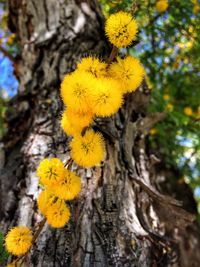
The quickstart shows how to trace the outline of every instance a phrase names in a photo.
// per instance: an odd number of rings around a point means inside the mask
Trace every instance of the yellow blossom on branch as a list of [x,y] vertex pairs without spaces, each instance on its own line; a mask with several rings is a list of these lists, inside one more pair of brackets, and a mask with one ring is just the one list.
[[23,255],[29,250],[32,244],[32,240],[33,238],[31,230],[27,227],[23,226],[19,226],[11,229],[6,236],[5,240],[5,244],[8,251],[9,252],[16,256]]
[[136,39],[136,35],[138,30],[138,26],[136,21],[132,16],[132,15],[126,12],[120,11],[120,12],[113,14],[107,19],[105,29],[106,34],[110,42],[115,46],[119,48],[125,47],[129,46],[132,42],[132,41]]
[[79,165],[85,167],[92,167],[98,164],[104,159],[105,153],[105,146],[102,135],[99,133],[95,133],[93,130],[89,129],[91,130],[87,130],[84,136],[80,135],[74,137],[70,144],[71,150],[71,156],[74,161]]
[[83,58],[79,64],[78,62],[77,68],[79,71],[83,71],[87,72],[91,74],[95,77],[97,78],[104,77],[107,75],[107,65],[106,63],[101,61],[97,58],[93,57],[85,57],[87,58]]
[[81,189],[81,180],[79,176],[75,175],[76,174],[66,169],[65,170],[65,175],[63,180],[59,182],[56,186],[50,187],[49,189],[53,194],[61,199],[67,200],[71,200],[75,198],[79,193]]
[[193,112],[192,108],[189,107],[185,107],[183,111],[185,115],[190,116],[194,115],[193,114]]
[[163,99],[167,101],[170,100],[170,95],[166,94],[164,94],[163,97]]
[[65,76],[64,79],[61,84],[61,96],[63,101],[66,106],[72,109],[76,112],[88,112],[88,110],[90,110],[91,105],[91,101],[92,89],[94,88],[95,84],[95,80],[92,74],[87,73],[87,72],[76,71],[71,74]]
[[173,104],[169,103],[166,105],[166,109],[170,112],[173,111],[174,107]]
[[70,135],[74,136],[81,133],[82,129],[85,127],[89,126],[92,122],[93,118],[93,114],[91,110],[88,109],[88,112],[75,112],[70,108],[66,108],[62,115],[61,122],[61,126],[64,132],[68,135]]
[[152,136],[157,134],[157,129],[155,128],[151,128],[149,132],[151,134],[149,135],[153,135]]
[[168,7],[168,1],[166,0],[160,0],[156,2],[156,8],[159,13],[162,13],[166,11]]
[[134,92],[140,85],[144,77],[145,73],[144,69],[142,65],[138,59],[131,56],[127,56],[126,58],[122,59],[118,58],[116,62],[111,64],[109,72],[111,76],[112,77],[116,79],[120,82],[121,88],[123,93]]
[[68,207],[63,200],[60,200],[54,203],[47,209],[46,216],[48,224],[55,228],[60,228],[62,227],[69,221],[70,217],[70,211]]
[[57,197],[54,195],[49,190],[46,190],[42,191],[39,195],[37,199],[37,202],[38,208],[43,215],[45,216],[48,209],[51,205],[57,201]]
[[98,79],[95,84],[95,86],[92,93],[93,106],[93,111],[97,117],[98,116],[105,117],[110,116],[117,112],[122,105],[123,103],[123,96],[121,91],[119,82],[118,82],[113,79],[105,78],[101,78],[103,79]]
[[64,164],[57,158],[54,158],[50,159],[45,159],[41,161],[38,168],[37,169],[37,175],[40,179],[40,181],[43,185],[47,186],[51,186],[57,184],[59,180],[60,180],[63,178],[64,174],[64,169],[65,171]]

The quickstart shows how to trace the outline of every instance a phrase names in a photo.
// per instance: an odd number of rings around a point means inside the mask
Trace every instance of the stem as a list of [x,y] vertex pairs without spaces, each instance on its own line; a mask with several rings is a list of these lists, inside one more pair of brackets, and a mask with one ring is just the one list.
[[2,52],[4,56],[9,58],[12,63],[15,64],[15,58],[5,49],[1,46],[0,47],[0,52]]
[[114,46],[113,47],[109,57],[107,61],[108,65],[110,65],[117,55],[118,53],[118,48]]

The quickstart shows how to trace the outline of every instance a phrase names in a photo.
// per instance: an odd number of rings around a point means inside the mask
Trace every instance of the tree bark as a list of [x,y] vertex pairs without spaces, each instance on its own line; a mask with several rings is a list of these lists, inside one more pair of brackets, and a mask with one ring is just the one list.
[[[189,228],[187,237],[185,228],[192,223],[194,216],[182,208],[181,203],[173,198],[165,195],[166,190],[163,186],[159,193],[156,184],[161,176],[166,177],[156,166],[157,162],[154,156],[147,153],[146,146],[146,136],[150,128],[158,121],[164,118],[164,114],[159,113],[147,115],[145,111],[151,93],[144,82],[137,92],[126,97],[123,108],[113,117],[104,119],[96,119],[94,128],[102,132],[106,140],[106,159],[101,166],[89,169],[83,169],[74,164],[71,168],[80,175],[82,180],[82,191],[77,199],[69,203],[72,215],[70,222],[64,228],[57,230],[52,228],[46,224],[31,251],[24,262],[24,266],[44,267],[63,266],[80,267],[137,266],[145,267],[154,266],[172,266],[191,267],[199,266],[200,260],[194,252],[199,246],[198,228],[195,223]],[[78,60],[83,56],[94,54],[103,58],[108,55],[110,49],[105,40],[103,28],[103,19],[99,6],[95,0],[85,2],[72,0],[9,0],[9,26],[17,34],[20,46],[20,54],[16,71],[19,75],[20,85],[18,96],[11,100],[9,111],[7,115],[8,125],[8,130],[0,150],[1,162],[0,198],[1,230],[5,233],[9,227],[22,224],[32,227],[43,219],[37,209],[36,199],[40,190],[35,172],[40,161],[45,157],[57,156],[66,162],[69,158],[68,138],[61,130],[59,124],[60,115],[63,107],[59,97],[59,87],[64,74],[68,73],[74,69]],[[190,195],[189,202],[193,199]]]

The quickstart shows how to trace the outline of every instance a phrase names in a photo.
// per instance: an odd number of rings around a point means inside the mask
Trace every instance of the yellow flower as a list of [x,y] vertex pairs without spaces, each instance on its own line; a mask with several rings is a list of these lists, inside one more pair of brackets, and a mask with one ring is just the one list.
[[107,72],[107,64],[94,57],[85,57],[87,58],[83,58],[79,64],[78,63],[77,67],[79,71],[84,71],[89,73],[93,75],[97,78],[98,78],[106,76]]
[[174,106],[170,103],[169,103],[166,105],[166,109],[171,112],[172,110],[173,112]]
[[25,254],[30,248],[32,244],[32,240],[33,238],[32,233],[30,229],[24,226],[19,226],[11,229],[8,233],[5,239],[5,244],[8,251],[9,252],[17,256]]
[[136,37],[137,32],[138,30],[138,26],[136,21],[130,14],[126,12],[120,11],[120,12],[113,14],[107,19],[105,29],[106,34],[108,37],[110,42],[117,47],[120,48],[129,46]]
[[54,195],[49,190],[46,190],[42,191],[39,195],[37,199],[37,202],[38,208],[43,215],[45,216],[48,209],[52,204],[56,202],[58,198]]
[[156,135],[157,133],[157,129],[155,128],[150,129],[150,133],[149,131],[150,135]]
[[65,105],[72,109],[76,112],[89,112],[87,111],[91,109],[91,98],[92,90],[95,85],[95,80],[93,76],[86,72],[76,71],[71,74],[65,76],[63,81],[61,84],[61,96]]
[[189,107],[185,107],[183,111],[184,111],[184,114],[188,116],[192,116],[193,114],[193,110]]
[[193,12],[194,14],[198,14],[200,10],[200,5],[199,4],[195,4],[193,7]]
[[157,0],[156,7],[157,11],[161,13],[166,11],[168,7],[168,1],[166,0],[159,0],[158,2]]
[[79,193],[81,189],[81,181],[80,177],[76,176],[73,172],[70,171],[65,169],[65,174],[64,179],[55,186],[54,187],[50,187],[49,189],[53,194],[61,199],[67,200],[71,200],[75,198]]
[[113,79],[103,78],[97,80],[92,94],[93,104],[93,112],[98,116],[107,117],[105,116],[110,116],[117,112],[120,107],[122,106],[123,102],[123,96],[121,91],[119,82],[118,82]]
[[112,78],[118,79],[121,85],[123,93],[132,92],[136,90],[140,85],[144,77],[145,73],[144,69],[142,65],[138,59],[131,56],[128,56],[124,59],[120,59],[119,57],[117,63],[112,63],[110,67],[110,74]]
[[40,181],[43,185],[47,186],[51,186],[57,184],[59,180],[60,180],[63,178],[64,174],[64,169],[65,171],[64,164],[57,158],[54,158],[50,159],[45,159],[41,161],[38,168],[37,169],[37,175],[40,179]]
[[15,35],[16,34],[11,34],[8,36],[7,43],[8,45],[12,45],[14,43]]
[[48,224],[55,228],[60,228],[62,227],[69,221],[70,217],[70,211],[68,207],[63,200],[61,200],[56,202],[47,209],[46,216]]
[[92,122],[93,118],[93,114],[91,111],[85,112],[74,112],[72,109],[68,108],[63,112],[61,122],[61,126],[64,131],[67,135],[71,135],[73,136],[77,134],[80,134],[83,128],[89,126]]
[[163,97],[163,99],[167,101],[170,100],[170,95],[166,94],[164,94]]
[[73,123],[68,116],[65,110],[62,115],[61,122],[61,126],[63,130],[66,134],[70,136],[74,136],[81,133],[82,127],[78,127],[80,126],[78,125],[73,124]]
[[73,140],[72,140],[70,144],[71,150],[71,156],[74,161],[81,166],[86,167],[92,167],[98,164],[104,159],[105,151],[105,147],[102,135],[99,133],[95,133],[93,130],[89,129],[91,130],[87,130],[84,136],[75,136]]

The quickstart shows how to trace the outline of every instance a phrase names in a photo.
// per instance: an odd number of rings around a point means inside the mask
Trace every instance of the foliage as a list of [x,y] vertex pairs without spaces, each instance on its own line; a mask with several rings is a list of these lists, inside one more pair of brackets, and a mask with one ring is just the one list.
[[0,138],[4,133],[6,128],[6,124],[4,122],[4,117],[5,111],[7,107],[7,102],[6,100],[13,96],[17,93],[18,83],[17,79],[16,78],[13,73],[14,71],[13,62],[13,58],[17,53],[18,48],[17,48],[15,35],[9,31],[8,27],[7,26],[7,17],[8,19],[7,6],[6,1],[1,1],[0,4]]
[[5,248],[4,247],[4,237],[2,233],[0,231],[0,263],[3,262],[7,257],[8,259],[9,254]]
[[139,44],[133,47],[129,47],[129,54],[139,56],[147,72],[149,87],[153,89],[149,108],[149,112],[160,112],[164,111],[168,114],[167,118],[151,129],[149,138],[151,145],[151,150],[156,153],[159,151],[163,157],[168,168],[172,167],[179,169],[180,176],[173,178],[183,180],[191,185],[198,203],[199,203],[200,189],[200,103],[200,75],[199,71],[200,59],[200,44],[199,40],[200,32],[200,2],[197,0],[169,0],[167,11],[160,13],[157,8],[158,1],[152,0],[124,0],[120,1],[114,0],[110,1],[102,0],[101,1],[105,16],[119,10],[127,10],[131,12],[135,12],[135,17],[140,26],[139,39]]

